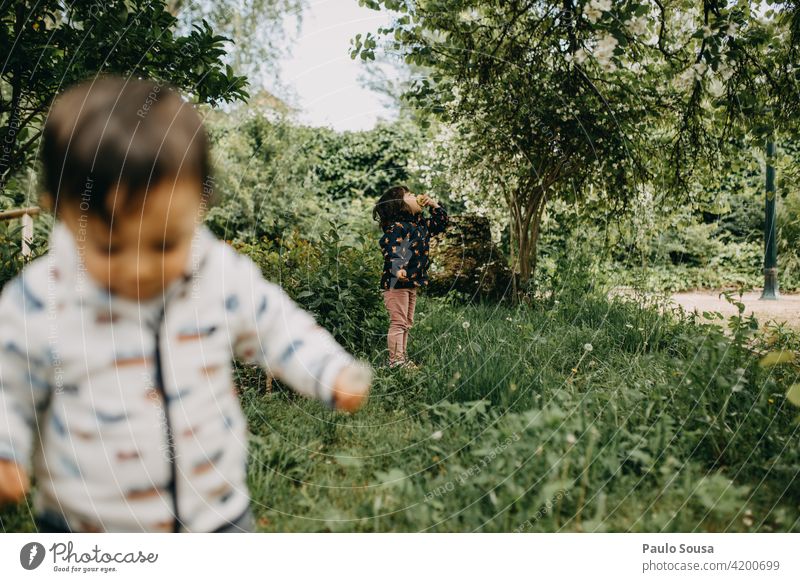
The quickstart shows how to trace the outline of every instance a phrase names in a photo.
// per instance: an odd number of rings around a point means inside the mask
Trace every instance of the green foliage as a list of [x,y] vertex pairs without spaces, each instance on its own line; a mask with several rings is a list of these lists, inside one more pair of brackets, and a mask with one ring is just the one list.
[[547,0],[506,2],[435,0],[413,1],[382,0],[362,3],[368,7],[395,11],[397,17],[375,34],[355,37],[350,56],[371,60],[380,49],[403,56],[412,66],[428,68],[430,74],[419,79],[405,95],[421,110],[432,112],[456,133],[446,148],[452,159],[452,173],[459,179],[459,195],[507,209],[505,217],[513,236],[509,239],[523,287],[527,284],[536,256],[540,216],[545,205],[560,199],[569,203],[586,199],[593,187],[606,211],[616,214],[636,197],[643,183],[655,182],[675,196],[687,197],[686,185],[696,168],[713,166],[727,139],[722,93],[738,82],[727,63],[737,46],[732,39],[765,31],[742,3],[715,4],[714,9],[701,10],[696,3],[680,0],[657,6],[645,2],[579,3]]
[[[540,259],[540,283],[546,287],[554,272],[573,265],[575,253],[590,252],[601,267],[587,271],[592,277],[614,285],[632,286],[653,291],[679,291],[704,288],[721,289],[758,287],[763,284],[763,267],[765,184],[763,151],[745,147],[731,157],[723,175],[712,174],[695,185],[692,201],[671,204],[654,195],[640,196],[623,215],[612,216],[590,199],[578,206],[555,203],[550,206],[543,222]],[[800,229],[797,224],[800,213],[800,193],[793,185],[797,170],[795,141],[784,138],[775,163],[778,179],[777,228],[779,281],[782,290],[791,291],[800,287]]]
[[250,483],[260,510],[260,528],[272,531],[792,531],[797,529],[796,467],[800,457],[792,444],[797,435],[796,412],[782,394],[798,377],[794,367],[781,366],[780,372],[758,366],[762,350],[800,348],[799,336],[784,331],[759,337],[748,319],[735,319],[728,333],[715,326],[700,326],[679,314],[659,313],[659,307],[588,293],[578,303],[565,283],[564,290],[531,307],[465,306],[423,297],[418,306],[418,323],[411,337],[412,356],[424,365],[422,373],[378,369],[375,389],[368,408],[350,418],[323,412],[319,405],[282,392],[265,397],[248,388],[243,399],[255,434]]
[[240,0],[167,0],[168,9],[178,18],[181,29],[191,29],[193,24],[204,19],[208,20],[213,28],[223,35],[235,40],[235,44],[229,47],[229,60],[235,69],[246,76],[253,86],[276,85],[278,81],[276,72],[279,68],[279,60],[289,52],[290,24],[295,23],[299,29],[306,0],[248,0],[245,4]]
[[[17,275],[25,265],[21,251],[21,245],[22,227],[19,219],[7,221],[0,221],[0,291],[6,283]],[[30,261],[47,251],[47,238],[52,225],[52,218],[44,213],[34,220],[34,235],[30,245],[31,252]]]
[[357,196],[378,197],[392,185],[410,182],[407,167],[409,158],[421,145],[423,134],[411,124],[398,123],[379,125],[376,129],[369,131],[336,133],[332,131],[315,131],[314,135],[319,140],[317,164],[314,169],[316,179],[323,184],[328,195],[335,198],[352,198]]
[[31,4],[5,2],[0,9],[0,46],[10,47],[0,78],[2,93],[0,112],[0,138],[5,146],[0,162],[0,186],[4,190],[8,178],[32,166],[44,117],[53,97],[65,87],[96,75],[112,73],[145,77],[173,84],[185,90],[198,102],[211,104],[245,99],[247,81],[222,62],[226,38],[215,34],[205,21],[197,23],[183,36],[175,34],[176,20],[167,9],[163,0],[117,0],[71,3],[58,0],[47,0]]
[[[800,336],[778,326],[761,335],[754,320],[736,317],[726,331],[653,302],[612,299],[586,281],[583,267],[560,275],[559,284],[528,305],[470,305],[421,295],[409,344],[411,357],[422,364],[421,372],[377,367],[373,394],[366,408],[353,416],[340,415],[284,390],[263,391],[263,377],[240,372],[241,399],[252,430],[248,478],[261,531],[798,531],[797,465],[797,410],[785,396],[800,374],[796,358],[763,359],[765,354],[800,351]],[[254,259],[268,277],[283,287],[352,349],[376,362],[383,360],[386,321],[374,281],[379,258],[372,244],[356,236],[344,241],[332,224],[319,245],[296,236],[235,245]],[[18,531],[31,530],[29,510],[21,505],[0,512],[1,527]]]
[[217,170],[217,191],[221,193],[221,203],[210,211],[208,221],[212,229],[222,238],[256,240],[265,236],[275,241],[297,227],[308,239],[317,240],[329,220],[347,224],[349,228],[366,232],[371,224],[371,206],[375,197],[392,184],[408,181],[407,161],[421,138],[418,131],[409,124],[380,125],[371,131],[339,133],[326,129],[297,126],[285,120],[270,120],[260,115],[250,116],[241,111],[239,115],[212,116],[210,124],[214,159]]
[[21,225],[8,222],[4,223],[0,221],[0,289],[7,282],[15,277],[24,265],[20,249],[20,244],[22,228]]
[[343,232],[341,226],[327,222],[327,228],[314,243],[302,238],[295,233],[276,241],[265,239],[256,243],[236,243],[237,250],[251,257],[259,266],[267,279],[279,284],[295,301],[315,315],[319,323],[333,334],[340,343],[359,353],[369,352],[375,340],[382,333],[385,319],[379,307],[382,303],[377,281],[382,261],[375,242],[365,235]]

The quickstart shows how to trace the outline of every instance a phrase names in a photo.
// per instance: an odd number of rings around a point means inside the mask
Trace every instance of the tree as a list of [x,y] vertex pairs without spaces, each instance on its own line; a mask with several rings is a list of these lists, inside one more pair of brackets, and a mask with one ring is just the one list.
[[[316,238],[330,220],[340,223],[349,223],[348,230],[368,231],[375,227],[370,214],[375,198],[391,185],[408,182],[407,168],[411,155],[420,146],[421,136],[413,125],[406,123],[381,124],[369,131],[337,132],[331,129],[299,126],[284,118],[255,114],[249,107],[212,115],[209,120],[213,159],[217,168],[218,190],[221,194],[221,203],[209,210],[208,223],[217,234],[227,239],[257,240],[263,237],[278,241],[296,228],[307,238]],[[349,228],[357,223],[359,228]]]
[[151,78],[176,85],[201,104],[247,99],[247,80],[222,63],[224,37],[215,34],[205,21],[195,24],[188,34],[181,36],[175,34],[176,19],[167,10],[163,0],[110,0],[90,3],[41,0],[37,2],[6,2],[0,5],[0,44],[7,55],[0,71],[0,190],[4,195],[12,175],[31,166],[41,132],[43,119],[54,96],[63,88],[97,74],[111,73]]
[[254,87],[268,86],[273,93],[279,85],[278,65],[281,58],[287,55],[289,43],[287,42],[288,24],[293,20],[298,30],[307,0],[168,0],[168,8],[177,17],[181,27],[191,29],[194,23],[203,19],[207,20],[216,32],[237,40],[235,45],[228,48],[228,60],[235,70],[246,75]]
[[420,107],[434,112],[454,129],[471,154],[464,159],[464,168],[474,167],[488,191],[497,190],[505,201],[521,286],[526,286],[533,272],[542,214],[549,200],[583,201],[590,188],[603,194],[601,199],[610,213],[622,210],[646,181],[658,181],[664,191],[680,193],[699,166],[713,164],[733,129],[721,104],[736,94],[738,80],[728,61],[740,28],[752,21],[747,2],[666,0],[419,0],[362,0],[362,5],[393,10],[397,16],[391,25],[355,40],[353,54],[369,61],[380,43],[387,50],[404,54],[407,61],[430,69],[431,76],[415,84],[408,96]]

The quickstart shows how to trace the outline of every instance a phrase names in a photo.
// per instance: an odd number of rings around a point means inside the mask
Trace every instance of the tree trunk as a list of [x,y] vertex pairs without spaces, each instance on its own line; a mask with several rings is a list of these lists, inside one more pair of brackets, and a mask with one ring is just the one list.
[[537,251],[538,247],[538,240],[540,235],[541,229],[540,229],[542,217],[547,200],[547,192],[543,192],[539,198],[538,204],[531,227],[532,232],[531,237],[531,255],[530,259],[532,264],[531,269],[532,276],[535,273],[538,260],[538,255]]
[[512,301],[516,304],[518,284],[517,281],[515,246],[516,242],[515,232],[516,226],[513,219],[513,212],[510,220],[509,221],[509,247],[510,259],[509,263],[511,270],[512,294]]
[[540,232],[540,227],[543,211],[546,204],[547,194],[545,190],[538,189],[530,198],[525,210],[521,212],[517,208],[515,212],[512,208],[512,218],[517,236],[517,263],[519,270],[519,289],[527,288],[535,272],[536,264],[536,254]]

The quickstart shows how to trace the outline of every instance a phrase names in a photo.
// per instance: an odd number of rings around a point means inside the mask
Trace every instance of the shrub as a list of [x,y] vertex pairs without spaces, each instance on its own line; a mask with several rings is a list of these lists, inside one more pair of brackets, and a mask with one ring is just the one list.
[[381,270],[381,259],[376,243],[363,234],[342,236],[340,226],[330,223],[327,231],[321,232],[319,243],[313,243],[295,233],[275,242],[265,238],[257,243],[237,243],[235,248],[251,257],[259,266],[266,277],[284,288],[289,295],[302,306],[314,314],[320,324],[330,331],[338,341],[351,350],[363,353],[369,352],[376,338],[382,335],[384,318],[378,286],[378,276]]

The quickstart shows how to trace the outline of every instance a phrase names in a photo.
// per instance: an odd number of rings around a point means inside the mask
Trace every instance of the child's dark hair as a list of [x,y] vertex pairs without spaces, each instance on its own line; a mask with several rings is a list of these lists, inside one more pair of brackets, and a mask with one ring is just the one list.
[[404,195],[410,191],[405,185],[396,185],[387,189],[375,205],[373,209],[373,219],[379,222],[382,228],[386,228],[392,223],[398,220],[400,214],[408,210],[404,201]]
[[147,188],[164,179],[189,178],[201,184],[204,197],[211,197],[212,185],[208,138],[199,115],[192,105],[183,99],[175,88],[152,81],[109,76],[86,81],[68,90],[54,101],[44,127],[42,154],[44,188],[52,198],[56,211],[67,204],[109,220],[111,209],[108,198],[120,185],[125,191],[124,207],[142,203]]

